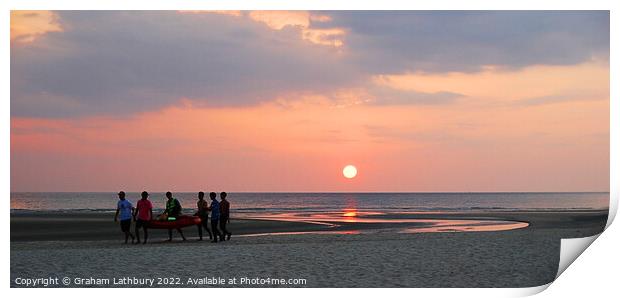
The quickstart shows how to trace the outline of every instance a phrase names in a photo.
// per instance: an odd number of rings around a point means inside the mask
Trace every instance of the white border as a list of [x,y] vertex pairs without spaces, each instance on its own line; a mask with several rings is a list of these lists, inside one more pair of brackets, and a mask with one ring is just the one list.
[[[171,1],[167,0],[137,1],[100,0],[86,1],[5,0],[0,3],[1,8],[0,39],[3,62],[2,99],[0,112],[4,120],[0,132],[3,141],[2,152],[3,167],[1,173],[3,193],[7,199],[10,193],[10,98],[9,9],[280,9],[284,10],[317,9],[328,10],[351,9],[383,10],[388,9],[447,9],[462,10],[485,9],[594,9],[611,10],[611,53],[618,52],[617,40],[614,35],[620,32],[616,18],[618,1],[602,1],[598,0],[580,1],[549,0],[545,1],[525,0],[511,2],[491,0],[449,1],[408,1],[388,0],[374,1],[370,0],[346,1],[342,0],[297,2],[292,0],[268,0],[260,1],[240,0],[193,0]],[[277,297],[329,295],[340,296],[359,295],[363,296],[408,295],[418,295],[446,297],[486,297],[530,295],[547,288],[543,287],[524,289],[367,289],[363,290],[343,289],[308,289],[301,291],[293,289],[272,290],[266,289],[253,290],[243,289],[226,290],[216,289],[157,289],[157,295],[192,295],[200,291],[206,295],[224,295],[243,296],[268,294]],[[544,296],[571,296],[576,293],[590,294],[599,290],[608,290],[611,294],[617,291],[616,287],[618,268],[618,253],[615,249],[620,241],[620,231],[612,226],[600,238],[601,245],[596,245],[588,250],[595,250],[601,254],[585,254],[589,263],[585,263],[578,259],[575,264],[580,266],[580,271],[567,270],[556,287],[552,287]],[[610,176],[611,194],[609,227],[617,210],[619,194],[618,157],[618,135],[620,127],[620,107],[618,100],[617,87],[620,83],[617,78],[618,63],[612,54],[611,65],[611,131],[610,157],[611,169]],[[146,292],[142,289],[99,289],[95,291],[84,289],[49,291],[45,289],[31,289],[26,292],[22,289],[11,289],[11,296],[22,293],[57,296],[88,295],[98,297],[113,295],[153,295],[155,290]],[[8,240],[2,247],[2,256],[5,260],[4,264],[10,264],[9,244]],[[9,286],[9,265],[0,274],[6,291]],[[9,232],[10,218],[5,216],[4,225],[5,236]],[[598,285],[598,290],[592,289],[594,285]],[[602,279],[608,283],[598,283]],[[8,199],[6,205],[10,209]]]

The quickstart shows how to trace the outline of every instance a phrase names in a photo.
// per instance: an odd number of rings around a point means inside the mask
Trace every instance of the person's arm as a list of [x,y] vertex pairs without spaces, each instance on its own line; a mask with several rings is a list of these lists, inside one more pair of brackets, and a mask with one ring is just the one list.
[[163,214],[168,215],[169,208],[168,205],[167,201],[165,205],[164,212],[163,211],[162,216]]
[[115,223],[116,222],[118,221],[118,217],[120,210],[121,209],[117,208],[116,211],[114,219]]
[[132,217],[135,222],[136,220],[137,209],[134,207],[132,207]]
[[152,208],[149,209],[150,215],[150,220],[153,220],[153,212]]

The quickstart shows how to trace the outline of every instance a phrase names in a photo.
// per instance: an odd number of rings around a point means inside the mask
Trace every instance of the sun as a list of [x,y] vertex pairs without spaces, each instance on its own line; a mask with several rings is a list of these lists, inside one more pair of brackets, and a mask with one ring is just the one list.
[[348,165],[344,167],[342,171],[345,178],[351,179],[357,176],[357,169],[355,166],[351,165]]

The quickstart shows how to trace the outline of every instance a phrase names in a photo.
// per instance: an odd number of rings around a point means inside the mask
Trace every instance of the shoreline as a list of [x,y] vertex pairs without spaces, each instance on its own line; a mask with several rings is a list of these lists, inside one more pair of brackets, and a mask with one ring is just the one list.
[[[367,231],[391,229],[395,230],[416,227],[429,227],[439,224],[450,226],[452,222],[469,221],[476,226],[492,221],[527,223],[526,229],[586,229],[602,230],[606,221],[608,210],[578,211],[558,210],[554,211],[492,211],[460,212],[404,212],[386,213],[378,212],[365,214],[361,211],[359,216],[354,217],[332,216],[317,216],[322,213],[288,213],[284,216],[267,216],[263,214],[245,215],[236,218],[234,213],[228,228],[235,236],[257,234],[312,232]],[[120,224],[113,222],[113,214],[94,212],[38,212],[30,213],[10,214],[10,242],[41,241],[91,241],[121,239]],[[167,230],[149,229],[149,239],[167,238]],[[197,237],[197,227],[190,226],[182,229],[187,237]],[[136,222],[132,222],[132,233]],[[435,220],[444,220],[436,224]]]

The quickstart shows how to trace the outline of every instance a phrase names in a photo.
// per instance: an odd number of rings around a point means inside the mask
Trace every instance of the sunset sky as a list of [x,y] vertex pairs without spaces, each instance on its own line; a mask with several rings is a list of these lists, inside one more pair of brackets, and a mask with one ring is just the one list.
[[[605,11],[573,12],[456,12],[154,11],[148,12],[12,11],[11,20],[11,191],[193,191],[197,190],[268,191],[609,191],[609,13]],[[353,179],[343,178],[342,168],[350,163],[356,166],[359,174]]]

